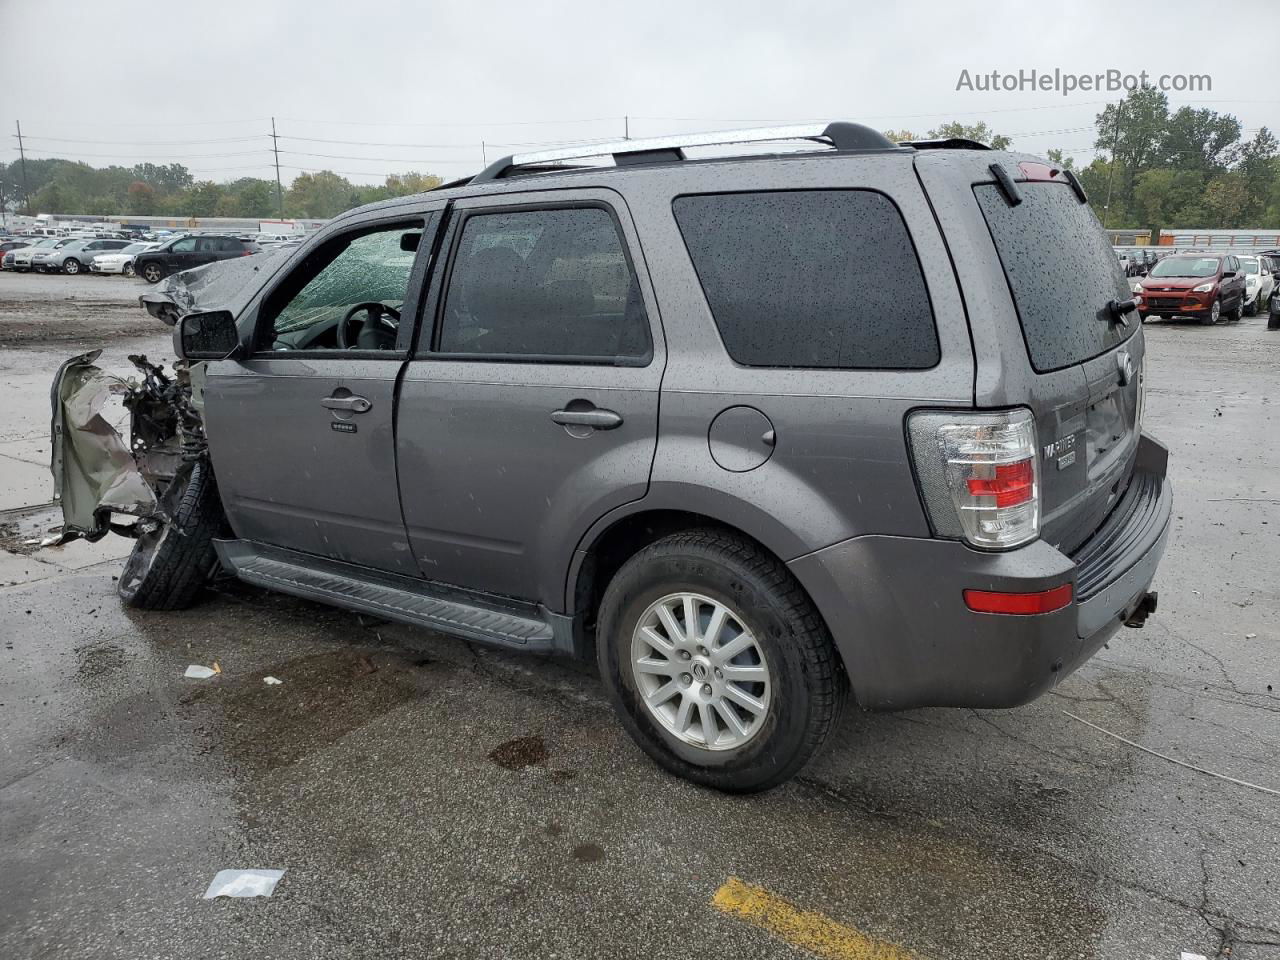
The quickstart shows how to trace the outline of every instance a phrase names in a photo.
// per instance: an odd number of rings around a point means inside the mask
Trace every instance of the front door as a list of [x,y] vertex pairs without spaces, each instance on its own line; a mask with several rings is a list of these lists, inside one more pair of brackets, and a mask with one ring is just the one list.
[[256,348],[248,360],[212,363],[206,387],[207,432],[222,499],[237,537],[414,576],[418,575],[405,535],[397,486],[393,424],[396,380],[406,358],[435,215],[427,213],[394,219],[366,220],[333,234],[282,275],[239,319],[256,331]]
[[658,398],[664,354],[654,303],[625,204],[615,192],[603,190],[563,190],[460,200],[452,208],[441,269],[434,272],[418,350],[404,373],[397,421],[397,456],[405,520],[410,541],[424,577],[490,593],[543,602],[559,610],[570,557],[587,527],[611,509],[645,495],[656,445]]

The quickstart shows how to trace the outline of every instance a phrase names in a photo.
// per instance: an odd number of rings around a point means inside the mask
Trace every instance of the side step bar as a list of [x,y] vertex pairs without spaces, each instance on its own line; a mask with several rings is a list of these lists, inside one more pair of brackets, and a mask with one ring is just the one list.
[[441,584],[393,574],[245,540],[219,540],[214,544],[223,566],[248,583],[362,613],[408,623],[463,638],[529,652],[575,654],[573,619],[555,614],[535,604],[485,596],[481,597]]

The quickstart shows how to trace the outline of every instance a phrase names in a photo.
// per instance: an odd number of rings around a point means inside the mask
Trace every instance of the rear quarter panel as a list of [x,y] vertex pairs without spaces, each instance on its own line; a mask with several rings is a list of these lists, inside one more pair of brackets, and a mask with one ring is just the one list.
[[[916,406],[969,406],[972,401],[973,361],[964,309],[946,251],[907,152],[879,155],[695,164],[630,175],[620,184],[641,236],[668,343],[668,361],[662,387],[658,447],[649,494],[640,506],[695,511],[729,523],[755,537],[786,560],[854,536],[873,532],[925,537],[930,533],[916,490],[904,436],[904,417]],[[773,369],[737,365],[725,350],[672,211],[672,200],[687,193],[856,188],[884,192],[899,208],[916,248],[936,321],[941,359],[932,369],[912,371]],[[708,430],[716,415],[739,405],[756,408],[772,422],[777,442],[765,464],[741,473],[723,469],[711,455]]]

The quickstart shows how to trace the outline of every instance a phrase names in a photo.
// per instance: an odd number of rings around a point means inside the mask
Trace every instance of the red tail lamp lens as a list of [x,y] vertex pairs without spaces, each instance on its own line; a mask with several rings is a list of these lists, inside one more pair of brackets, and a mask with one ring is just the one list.
[[1046,591],[1027,593],[1012,593],[967,589],[963,591],[965,603],[971,611],[984,613],[1023,615],[1045,614],[1064,608],[1072,602],[1074,588],[1068,583]]
[[970,477],[967,481],[969,492],[975,496],[994,496],[996,507],[1014,506],[1028,501],[1032,498],[1034,490],[1034,468],[1031,460],[1027,459],[1013,463],[995,466],[994,477]]

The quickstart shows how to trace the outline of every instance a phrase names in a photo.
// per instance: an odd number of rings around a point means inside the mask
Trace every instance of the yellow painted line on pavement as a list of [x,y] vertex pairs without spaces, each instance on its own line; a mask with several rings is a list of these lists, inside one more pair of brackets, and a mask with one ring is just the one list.
[[792,945],[808,951],[826,960],[916,960],[913,954],[896,944],[867,935],[852,927],[836,922],[820,912],[804,910],[774,895],[764,888],[746,883],[731,876],[715,893],[712,903],[717,910],[746,921],[779,937]]

